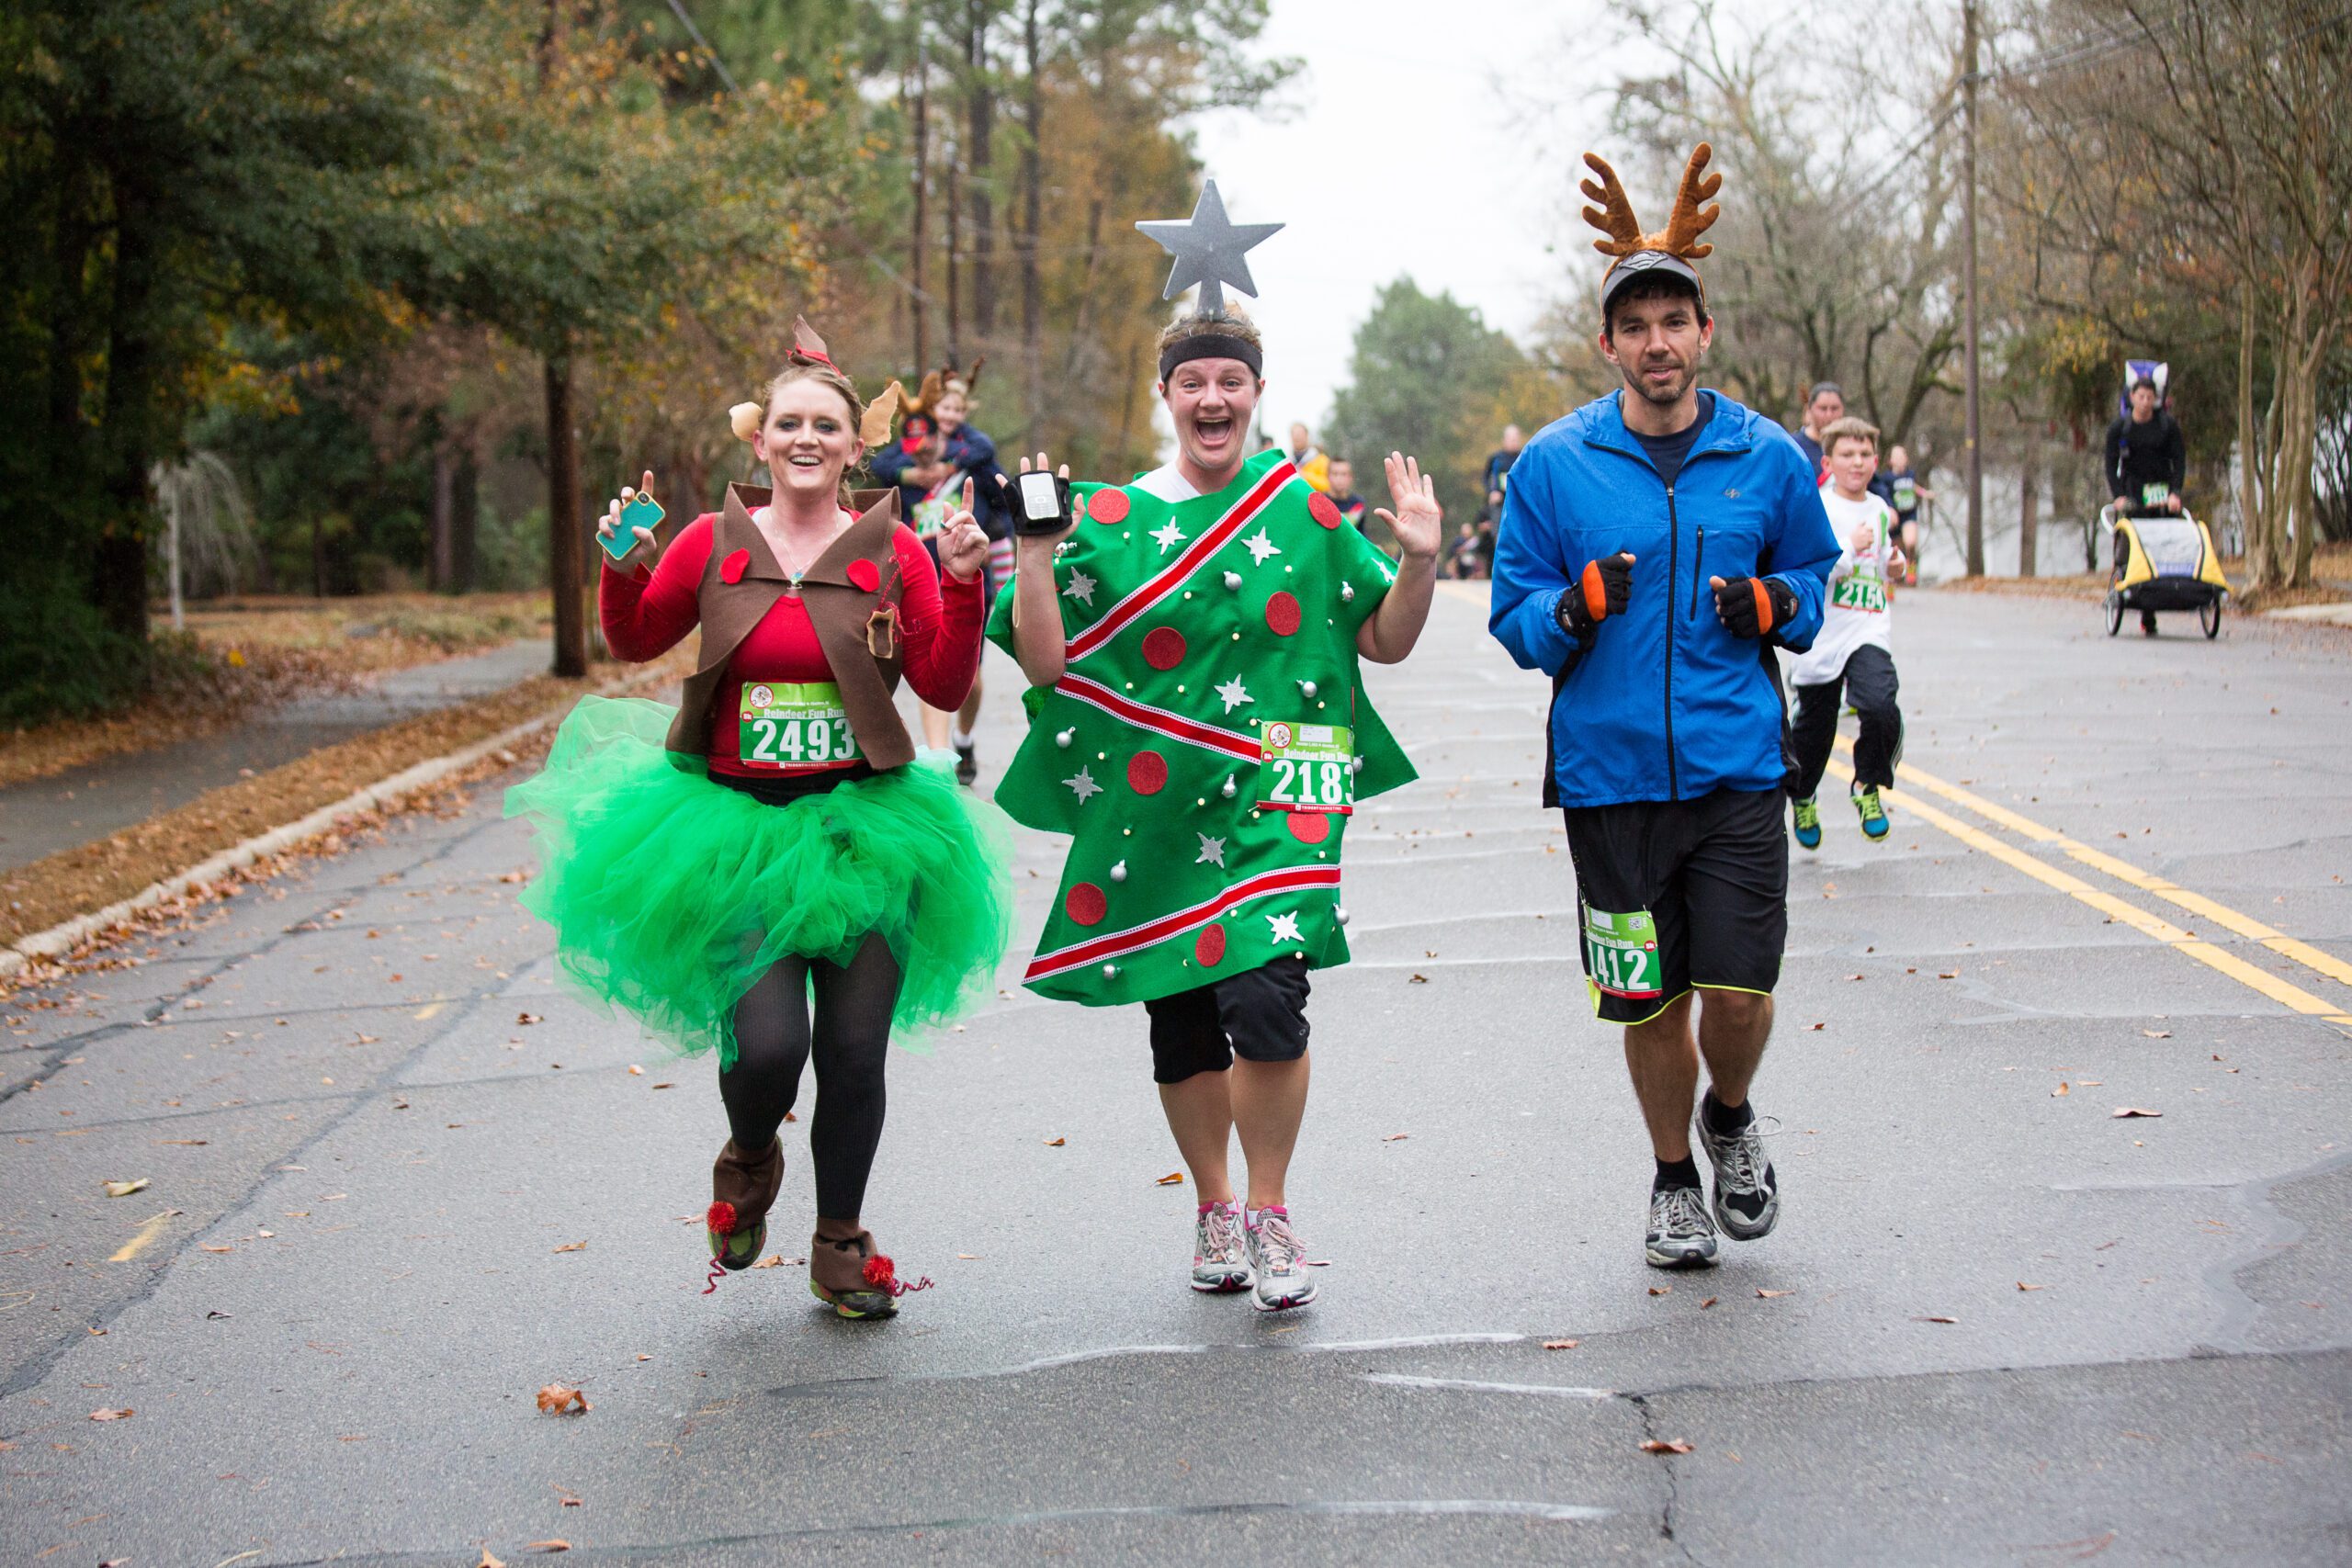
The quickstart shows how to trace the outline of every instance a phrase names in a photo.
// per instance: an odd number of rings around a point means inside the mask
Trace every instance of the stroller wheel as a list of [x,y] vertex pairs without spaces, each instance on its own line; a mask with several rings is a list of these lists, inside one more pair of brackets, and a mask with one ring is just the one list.
[[2199,608],[2199,623],[2207,640],[2212,640],[2218,637],[2222,617],[2222,601],[2218,593]]
[[2124,610],[2119,594],[2111,590],[2107,595],[2104,608],[2108,633],[2111,637],[2119,634]]

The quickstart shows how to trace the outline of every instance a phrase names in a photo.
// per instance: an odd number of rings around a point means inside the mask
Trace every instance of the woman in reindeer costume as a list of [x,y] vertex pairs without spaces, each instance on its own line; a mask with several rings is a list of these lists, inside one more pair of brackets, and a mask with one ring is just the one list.
[[920,759],[891,697],[901,676],[932,705],[955,708],[979,660],[985,539],[966,500],[941,536],[940,569],[898,517],[894,492],[844,505],[843,474],[888,433],[896,385],[869,412],[803,321],[787,363],[759,402],[737,406],[732,426],[767,468],[773,487],[729,486],[723,511],[696,517],[662,551],[650,499],[625,488],[599,526],[608,555],[598,594],[605,638],[620,658],[649,661],[702,626],[699,664],[676,705],[587,696],[564,722],[543,773],[509,792],[506,810],[534,822],[547,869],[523,903],[557,928],[561,972],[593,999],[624,1009],[687,1054],[716,1049],[730,1135],[714,1167],[708,1244],[718,1265],[741,1270],[761,1256],[785,1161],[777,1133],[812,1055],[820,1093],[810,1133],[817,1197],[810,1290],[845,1317],[889,1317],[903,1286],[859,1217],[884,1119],[886,1052],[892,1029],[939,1022],[986,992],[1009,941],[1009,839],[995,810],[956,787],[935,756]]

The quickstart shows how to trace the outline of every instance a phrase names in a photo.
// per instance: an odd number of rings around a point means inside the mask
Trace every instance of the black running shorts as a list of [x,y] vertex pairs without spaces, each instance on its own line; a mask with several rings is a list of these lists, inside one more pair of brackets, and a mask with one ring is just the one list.
[[1577,885],[1581,956],[1598,1016],[1617,1024],[1647,1021],[1695,986],[1770,995],[1777,984],[1787,932],[1788,852],[1781,792],[1718,790],[1696,800],[1565,808],[1563,813]]
[[1200,1073],[1228,1070],[1234,1055],[1258,1062],[1292,1062],[1306,1054],[1309,1031],[1305,1010],[1310,989],[1308,966],[1303,959],[1288,956],[1187,991],[1147,1001],[1156,1083],[1175,1084]]

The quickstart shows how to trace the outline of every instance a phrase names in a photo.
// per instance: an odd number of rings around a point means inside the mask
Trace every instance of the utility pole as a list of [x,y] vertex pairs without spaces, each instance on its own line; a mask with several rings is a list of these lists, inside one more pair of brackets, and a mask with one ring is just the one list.
[[1964,185],[1965,403],[1967,478],[1966,573],[1976,578],[1984,574],[1983,479],[1980,413],[1980,354],[1977,200],[1979,48],[1980,44],[1979,0],[1963,0]]
[[913,321],[913,364],[919,378],[930,364],[927,337],[926,242],[926,203],[928,171],[928,72],[927,39],[921,4],[910,3],[909,13],[914,34],[915,69],[912,146],[912,231],[910,242],[911,307]]
[[[553,618],[552,674],[576,679],[587,674],[585,521],[582,505],[573,394],[573,356],[570,333],[558,327],[543,348],[543,389],[547,431],[548,474],[549,576]],[[545,18],[537,62],[538,85],[544,94],[550,85],[561,43],[564,0],[545,0]]]

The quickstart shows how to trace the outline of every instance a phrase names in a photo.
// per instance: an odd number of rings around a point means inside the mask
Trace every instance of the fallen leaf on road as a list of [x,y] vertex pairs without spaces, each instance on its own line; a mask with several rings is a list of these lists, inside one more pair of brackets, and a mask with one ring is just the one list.
[[643,1076],[644,1070],[641,1066],[633,1065],[628,1067],[628,1071],[630,1076]]
[[1702,1310],[1711,1308],[1718,1303],[1719,1297],[1710,1297],[1702,1300],[1701,1305]]
[[1826,1030],[1826,1022],[1815,1022],[1810,1027],[1813,1032],[1820,1032]]
[[785,1114],[784,1121],[787,1123],[794,1123],[797,1122],[797,1111],[787,1111]]
[[1408,983],[1415,984],[1425,984],[1429,983],[1427,976],[1418,973],[1414,973],[1409,976]]
[[543,1015],[536,1015],[526,1011],[518,1012],[516,1023],[523,1026],[534,1025],[543,1021]]
[[169,1146],[207,1146],[209,1141],[202,1139],[167,1139],[154,1141],[160,1145]]
[[2171,1031],[2163,1031],[2143,1029],[2140,1032],[2146,1037],[2154,1039],[2171,1038]]
[[1306,1259],[1303,1261],[1304,1266],[1324,1268],[1331,1266],[1331,1259]]
[[1955,1324],[1957,1320],[1953,1317],[1942,1315],[1914,1316],[1913,1321],[1933,1324],[1950,1325]]
[[1044,1141],[1045,1146],[1053,1147],[1058,1147],[1065,1146],[1067,1143],[1067,1137],[1057,1137]]
[[1758,1288],[1755,1294],[1761,1299],[1777,1299],[1792,1294],[1792,1292],[1784,1290],[1772,1290]]
[[1858,973],[1847,976],[1848,980],[1853,982],[1863,981],[1866,977],[1864,974]]
[[1673,1287],[1669,1286],[1654,1286],[1648,1288],[1648,1294],[1653,1297],[1662,1296],[1672,1292]]
[[526,872],[516,870],[503,874],[497,879],[503,884],[519,884],[526,880]]
[[2018,1292],[2035,1292],[2046,1289],[2046,1285],[2031,1284],[2019,1280],[2017,1284]]
[[537,1392],[537,1405],[542,1412],[553,1414],[585,1414],[591,1407],[582,1390],[559,1383],[549,1383]]
[[1547,1340],[1543,1342],[1543,1348],[1549,1350],[1557,1350],[1573,1349],[1578,1348],[1579,1340],[1573,1338]]
[[1401,1134],[1383,1136],[1382,1141],[1386,1142],[1403,1141],[1408,1138],[1410,1134],[1399,1133]]
[[208,1244],[199,1244],[199,1249],[209,1253],[223,1254],[234,1252],[234,1247],[228,1246],[219,1246]]
[[552,1553],[567,1551],[571,1549],[570,1541],[560,1539],[551,1539],[528,1543],[531,1550]]
[[2111,1114],[2111,1119],[2146,1118],[2153,1119],[2161,1118],[2163,1113],[2159,1111],[2144,1108],[2125,1106],[2117,1108]]
[[980,1260],[980,1255],[959,1253],[955,1256],[959,1260]]
[[783,1266],[784,1260],[781,1255],[770,1255],[757,1261],[751,1267],[754,1269],[767,1269]]
[[1654,1438],[1644,1440],[1640,1446],[1643,1452],[1657,1455],[1674,1454],[1679,1455],[1691,1453],[1693,1446],[1689,1441],[1680,1439],[1662,1440]]
[[1156,1184],[1160,1186],[1182,1185],[1186,1181],[1183,1173],[1180,1171],[1170,1173],[1157,1179]]
[[151,1185],[150,1179],[142,1178],[128,1180],[108,1180],[104,1183],[105,1191],[111,1198],[120,1198],[130,1196],[146,1189]]
[[508,1568],[503,1560],[498,1559],[488,1550],[484,1548],[478,1568]]
[[110,1422],[129,1418],[134,1415],[133,1409],[128,1407],[96,1410],[90,1414],[89,1419],[97,1422]]
[[2066,1097],[2071,1091],[2071,1084],[2063,1081],[2050,1092],[2052,1098]]
[[654,1090],[661,1090],[672,1089],[676,1086],[673,1081],[663,1081],[655,1083],[650,1087]]
[[559,1254],[582,1251],[585,1249],[588,1244],[584,1239],[571,1244],[561,1245],[550,1250],[554,1253]]
[[1959,971],[1951,971],[1950,972],[1939,972],[1938,978],[1942,979],[1953,979],[1959,977]]

